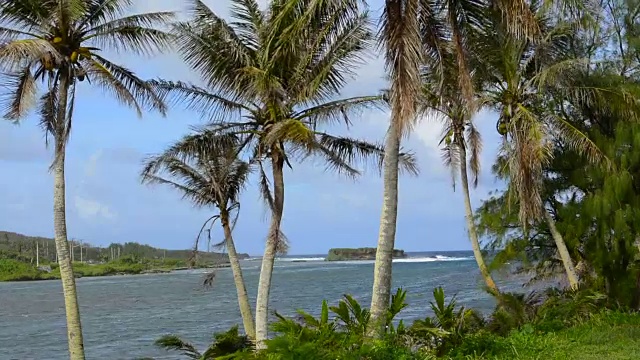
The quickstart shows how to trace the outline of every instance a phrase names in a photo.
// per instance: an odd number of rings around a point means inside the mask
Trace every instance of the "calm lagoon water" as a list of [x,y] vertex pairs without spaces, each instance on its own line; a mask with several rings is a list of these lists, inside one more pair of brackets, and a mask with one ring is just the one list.
[[[213,289],[204,289],[201,285],[205,270],[187,271],[165,274],[77,279],[87,359],[128,360],[145,357],[160,359],[177,359],[178,355],[156,348],[152,343],[159,337],[169,333],[178,335],[202,348],[207,347],[214,332],[227,329],[241,321],[230,269],[218,269]],[[0,359],[68,359],[62,291],[59,280],[39,282],[0,283]],[[294,315],[297,308],[317,315],[323,298],[334,304],[347,292],[367,306],[370,298],[373,274],[373,262],[324,262],[322,257],[290,257],[276,262],[270,301],[271,309],[285,315]],[[394,261],[393,286],[407,289],[409,307],[402,312],[400,318],[411,320],[429,315],[429,304],[433,287],[443,286],[447,295],[456,295],[460,303],[487,312],[494,306],[493,300],[483,292],[480,276],[470,252],[409,253],[409,258]],[[243,270],[251,298],[255,299],[260,263],[258,259],[243,261]],[[522,280],[505,277],[499,280],[503,289],[513,291],[521,290]]]

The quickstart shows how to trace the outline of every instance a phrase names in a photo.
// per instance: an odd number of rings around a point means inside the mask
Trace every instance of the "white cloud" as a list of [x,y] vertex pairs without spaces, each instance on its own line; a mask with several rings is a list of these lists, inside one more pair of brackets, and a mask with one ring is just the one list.
[[86,220],[102,219],[107,220],[112,220],[116,218],[117,214],[111,211],[108,206],[97,201],[80,196],[76,195],[74,198],[74,202],[75,208],[77,212],[80,217]]
[[[87,163],[85,167],[84,173],[86,178],[94,177],[95,175],[98,163],[103,153],[103,149],[101,149],[92,154]],[[84,178],[83,181],[84,183]]]

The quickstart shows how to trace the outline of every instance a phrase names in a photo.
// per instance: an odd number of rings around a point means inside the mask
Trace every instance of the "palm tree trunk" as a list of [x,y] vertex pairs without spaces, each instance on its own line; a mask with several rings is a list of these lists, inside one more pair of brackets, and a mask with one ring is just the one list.
[[57,120],[55,155],[53,168],[54,178],[54,229],[56,248],[62,284],[66,315],[69,351],[71,360],[84,360],[85,358],[79,308],[74,275],[69,254],[69,243],[67,237],[65,193],[65,150],[66,142],[64,130],[60,130],[66,121],[66,117],[69,83],[65,76],[60,77],[60,88],[59,101],[56,122]]
[[552,236],[555,242],[557,249],[562,261],[566,271],[569,284],[572,289],[577,289],[579,283],[579,279],[577,275],[576,269],[571,258],[568,250],[562,236],[556,227],[555,222],[549,213],[545,209],[544,212],[545,219],[549,227]]
[[470,197],[469,183],[468,180],[466,147],[463,140],[462,142],[458,144],[460,155],[460,172],[463,194],[465,205],[465,216],[467,224],[468,233],[475,259],[486,284],[489,290],[494,294],[498,294],[499,290],[490,273],[484,261],[482,254],[476,229],[473,218],[473,212]]
[[250,339],[255,340],[256,336],[255,326],[251,307],[242,273],[242,271],[235,247],[231,229],[229,223],[229,216],[225,211],[221,211],[220,215],[221,221],[225,236],[225,242],[237,292],[238,302],[245,332]]
[[283,174],[284,160],[281,155],[277,151],[272,153],[272,167],[274,192],[271,222],[263,257],[259,281],[256,308],[256,347],[258,350],[266,348],[264,342],[268,337],[268,306],[272,277],[274,263],[280,237],[280,226],[283,212],[284,196],[284,178]]
[[383,165],[383,179],[384,183],[383,198],[378,242],[377,246],[371,307],[371,321],[370,336],[381,336],[384,332],[386,324],[386,316],[389,305],[391,290],[393,252],[395,240],[398,202],[398,172],[400,140],[399,124],[392,119],[386,138]]

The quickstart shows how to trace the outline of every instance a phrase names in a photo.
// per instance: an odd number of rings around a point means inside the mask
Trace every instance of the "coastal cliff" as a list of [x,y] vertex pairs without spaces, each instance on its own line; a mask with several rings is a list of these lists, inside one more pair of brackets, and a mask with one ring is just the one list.
[[[375,260],[376,254],[376,248],[331,248],[325,261],[336,261],[359,260]],[[404,250],[393,249],[393,258],[405,258],[406,256]]]

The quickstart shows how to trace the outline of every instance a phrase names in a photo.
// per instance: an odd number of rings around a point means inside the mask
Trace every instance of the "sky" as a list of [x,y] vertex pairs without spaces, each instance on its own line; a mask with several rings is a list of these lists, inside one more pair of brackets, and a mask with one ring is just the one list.
[[[112,98],[84,82],[79,88],[76,100],[73,129],[67,152],[67,221],[69,238],[81,239],[94,245],[105,246],[112,242],[133,241],[170,249],[190,248],[203,222],[214,213],[214,209],[196,209],[173,190],[159,186],[149,187],[140,183],[139,174],[144,157],[159,152],[189,132],[190,126],[201,124],[200,115],[178,108],[172,109],[165,118],[151,112],[138,119],[135,112],[120,105]],[[320,162],[295,164],[285,175],[286,191],[283,230],[290,242],[290,254],[324,254],[331,247],[375,247],[378,235],[383,185],[379,172],[371,169],[355,179],[325,171]],[[432,119],[422,119],[409,137],[403,140],[403,148],[415,153],[421,170],[418,177],[403,175],[400,180],[399,208],[396,247],[408,251],[441,251],[470,249],[465,226],[462,193],[452,189],[450,171],[443,166],[438,148],[441,126]],[[45,146],[45,139],[34,115],[18,124],[0,120],[0,229],[35,236],[53,237],[53,179],[48,169],[52,160],[52,149]],[[262,254],[268,225],[268,213],[258,194],[257,183],[253,178],[241,198],[241,212],[234,236],[238,251],[255,255]],[[197,82],[197,78],[174,53],[142,58],[105,51],[110,59],[131,69],[144,79],[159,78]],[[500,187],[489,171],[501,139],[495,130],[496,115],[483,110],[474,119],[483,136],[482,172],[478,188],[471,191],[474,207],[492,191]],[[386,86],[383,60],[374,54],[367,64],[358,69],[357,76],[344,89],[342,96],[372,95]],[[376,142],[382,141],[389,122],[389,112],[372,110],[353,120],[354,125],[347,131],[340,127],[341,134]],[[137,1],[131,12],[181,10],[182,0]],[[204,0],[220,16],[228,18],[229,0]],[[380,13],[381,0],[369,2],[374,14]]]

